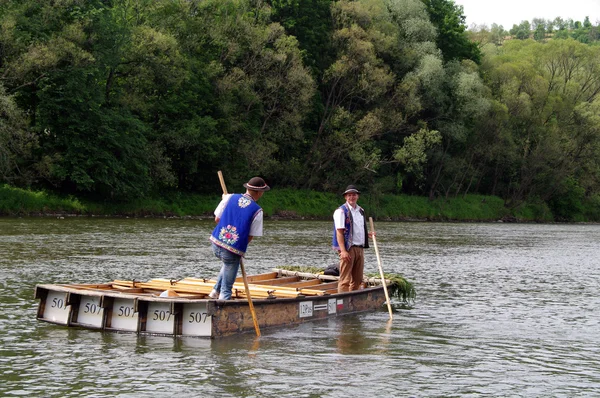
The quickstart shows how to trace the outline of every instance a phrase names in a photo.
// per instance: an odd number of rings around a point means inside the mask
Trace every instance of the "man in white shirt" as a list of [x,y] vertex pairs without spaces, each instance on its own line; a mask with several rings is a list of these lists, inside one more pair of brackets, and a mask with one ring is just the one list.
[[357,203],[360,193],[354,185],[349,185],[343,193],[346,202],[335,210],[333,217],[334,221],[334,230],[332,244],[333,249],[338,251],[340,259],[340,276],[338,286],[338,292],[345,292],[360,289],[363,278],[364,264],[364,248],[368,248],[368,235],[364,210]]

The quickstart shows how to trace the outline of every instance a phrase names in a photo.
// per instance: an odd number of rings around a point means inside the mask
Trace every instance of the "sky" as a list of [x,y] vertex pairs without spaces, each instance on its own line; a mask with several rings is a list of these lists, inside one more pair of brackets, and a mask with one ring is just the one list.
[[589,16],[591,24],[597,25],[600,20],[600,0],[481,0],[454,0],[455,4],[463,6],[467,28],[474,24],[480,25],[485,24],[490,28],[493,22],[503,26],[505,30],[510,30],[514,24],[519,24],[524,20],[531,22],[533,18],[540,18],[554,20],[557,16],[565,20],[570,19],[583,22],[586,16]]

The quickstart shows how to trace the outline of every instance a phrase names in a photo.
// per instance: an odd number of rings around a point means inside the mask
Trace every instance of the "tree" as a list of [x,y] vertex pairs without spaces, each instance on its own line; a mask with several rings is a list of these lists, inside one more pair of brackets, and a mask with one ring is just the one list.
[[12,96],[8,96],[2,83],[0,81],[0,183],[7,183],[15,185],[27,186],[32,183],[36,176],[32,167],[33,152],[36,148],[37,144],[36,138],[28,129],[25,115],[21,111],[17,106]]
[[556,17],[552,23],[555,29],[558,30],[567,30],[568,28],[568,22],[563,20],[561,17]]
[[533,38],[537,41],[544,41],[546,37],[547,29],[547,24],[545,20],[544,19],[534,18],[532,22],[533,36]]
[[511,30],[511,32],[516,38],[520,40],[524,40],[530,38],[531,34],[531,26],[529,22],[529,21],[524,20],[517,26],[515,31],[515,26],[513,26],[513,30]]
[[499,45],[503,42],[505,37],[508,33],[504,29],[502,25],[492,24],[490,32],[491,38],[491,42],[495,44],[495,45]]
[[428,158],[427,154],[435,147],[441,144],[442,140],[441,134],[437,131],[424,128],[405,138],[403,145],[395,153],[393,157],[405,166],[405,172],[412,174],[418,183],[425,181],[424,170],[424,166],[428,163]]
[[452,0],[422,0],[430,16],[431,21],[438,31],[437,46],[442,52],[445,61],[469,59],[479,64],[481,60],[481,54],[479,49],[475,43],[470,41],[466,32],[465,17],[463,13],[463,7],[455,4]]
[[314,77],[319,77],[332,62],[331,39],[333,28],[330,8],[333,0],[268,0],[273,9],[272,20],[281,24],[285,28],[286,33],[297,38],[300,48],[303,52],[304,64],[312,69]]

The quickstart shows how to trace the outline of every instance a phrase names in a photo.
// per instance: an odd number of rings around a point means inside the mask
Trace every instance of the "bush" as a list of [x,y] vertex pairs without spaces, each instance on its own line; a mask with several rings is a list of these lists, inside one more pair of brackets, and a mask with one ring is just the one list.
[[0,188],[0,214],[5,215],[14,215],[35,213],[56,212],[70,212],[80,214],[85,212],[85,206],[77,199],[72,197],[64,198],[60,198],[42,191],[35,192],[13,187],[3,184]]
[[562,188],[549,201],[549,205],[556,218],[563,221],[583,221],[585,208],[583,203],[585,199],[585,189],[581,187],[577,181],[573,178],[569,178],[564,181]]

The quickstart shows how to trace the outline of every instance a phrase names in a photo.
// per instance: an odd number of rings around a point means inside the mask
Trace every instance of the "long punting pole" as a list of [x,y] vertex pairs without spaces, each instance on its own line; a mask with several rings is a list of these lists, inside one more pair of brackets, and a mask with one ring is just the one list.
[[380,257],[376,240],[376,236],[372,217],[369,217],[370,227],[372,233],[372,237],[375,250],[379,269],[380,275],[383,285],[389,313],[390,317],[390,320],[393,319],[392,310],[389,296],[387,288],[387,283],[384,276],[382,265]]
[[[243,257],[240,257],[240,265],[242,273],[243,280],[245,288],[245,294],[248,300],[249,307],[253,320],[256,334],[259,338],[261,335],[257,318],[251,296],[250,290],[249,288],[243,260]],[[227,190],[222,173],[219,169],[218,174],[223,193],[226,194],[228,193]]]

